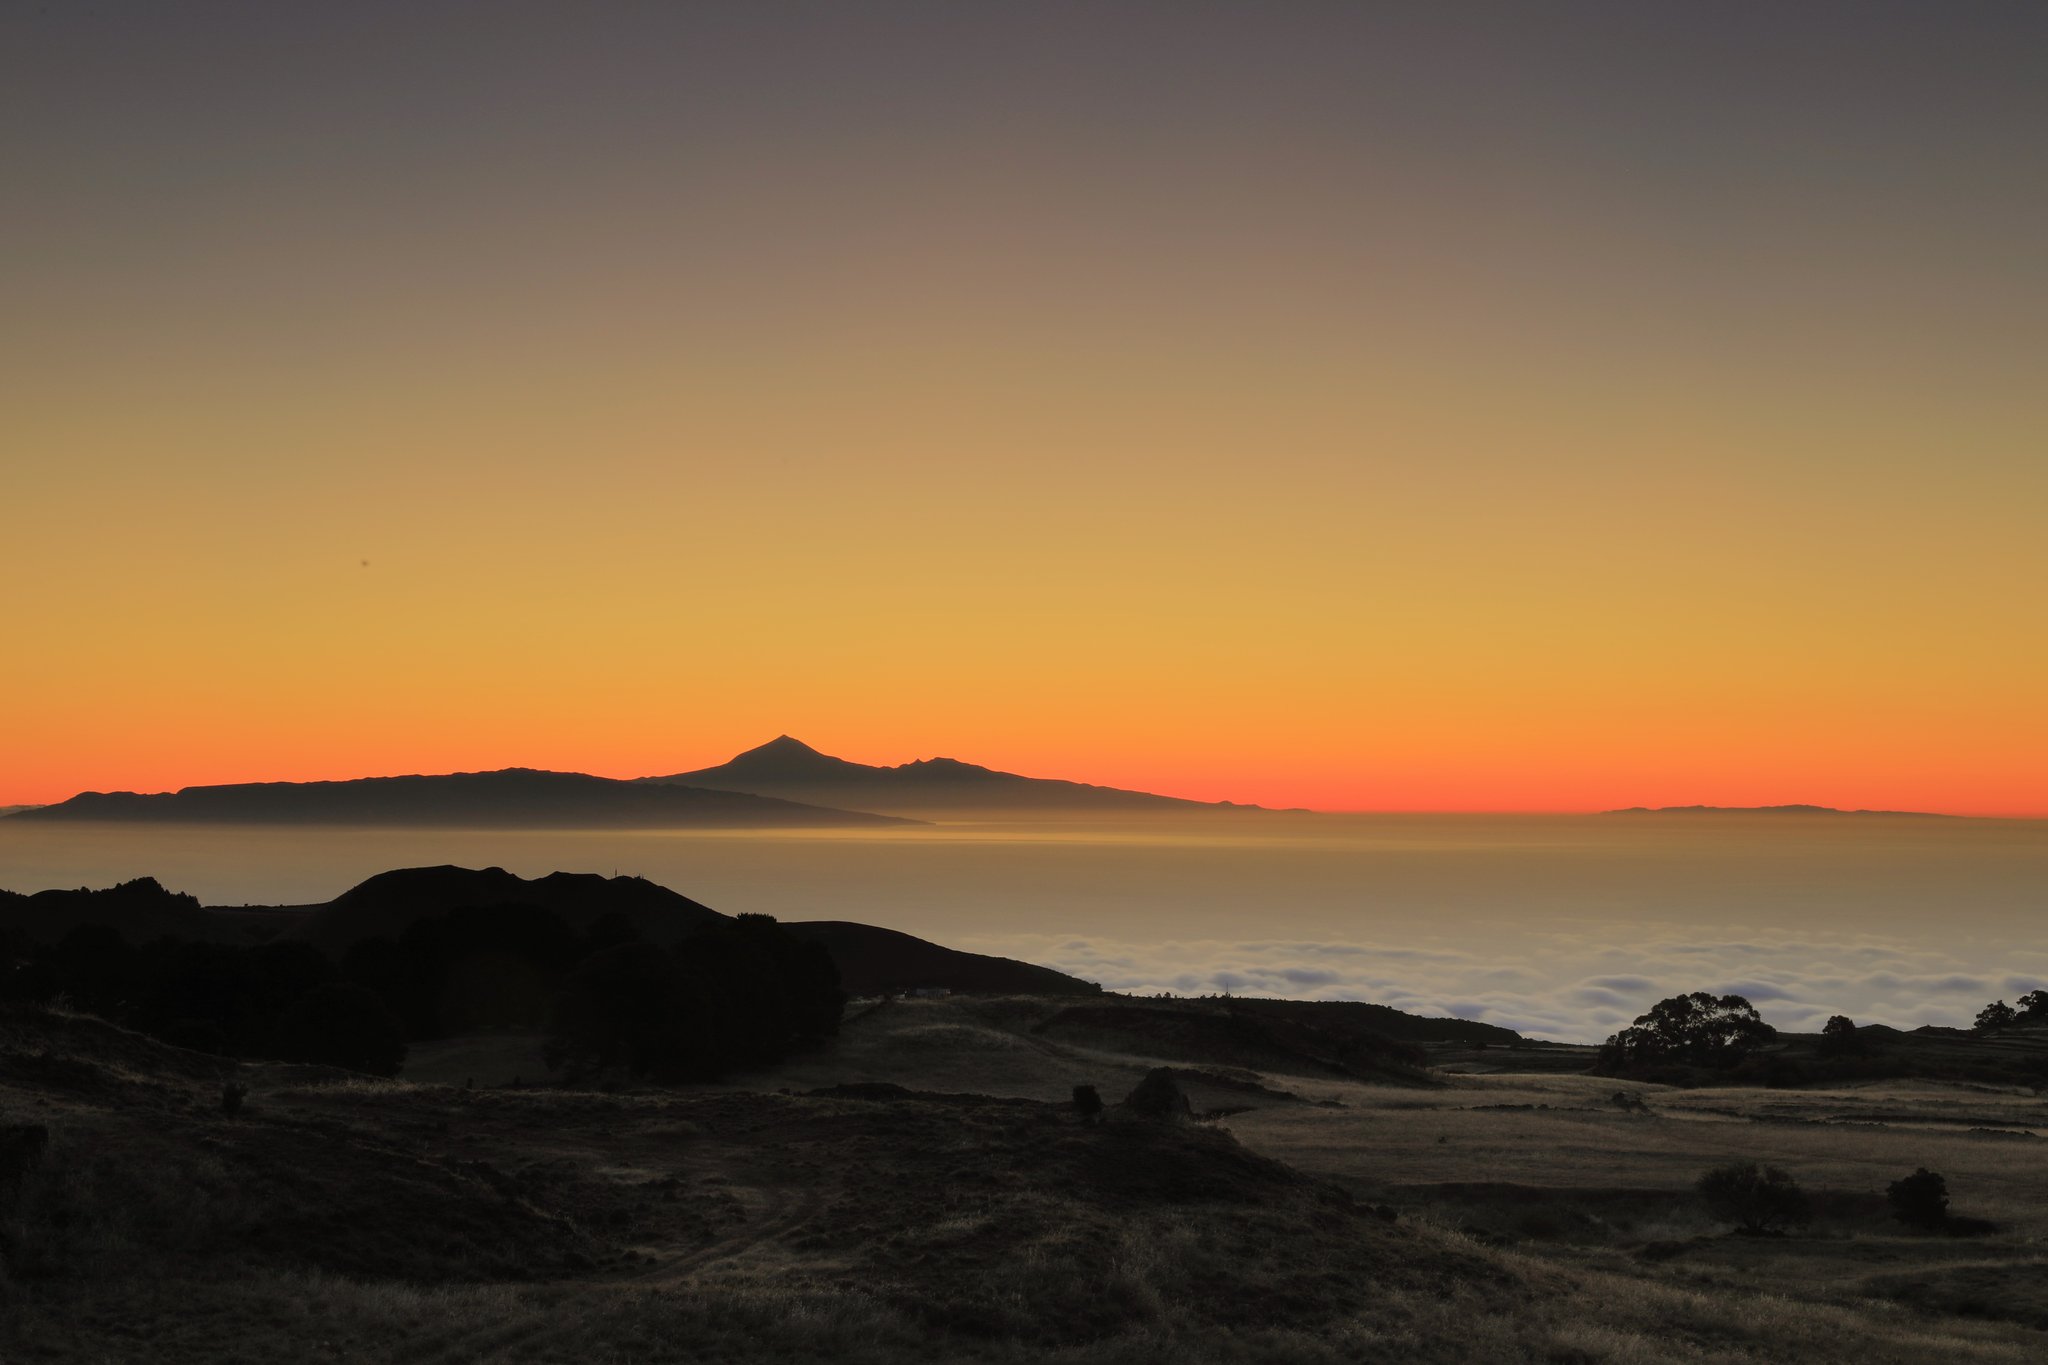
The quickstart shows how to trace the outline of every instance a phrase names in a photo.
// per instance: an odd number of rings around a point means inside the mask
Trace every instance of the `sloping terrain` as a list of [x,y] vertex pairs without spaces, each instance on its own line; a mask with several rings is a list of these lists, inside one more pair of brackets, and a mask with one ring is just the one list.
[[[1129,1121],[1089,1127],[1055,1104],[965,1096],[715,1093],[613,1095],[407,1086],[285,1068],[240,1068],[250,1096],[238,1115],[219,1112],[220,1063],[88,1020],[15,1011],[0,1019],[0,1122],[47,1128],[48,1149],[5,1195],[6,1360],[260,1358],[263,1347],[308,1358],[554,1360],[628,1349],[632,1334],[696,1318],[713,1358],[778,1358],[808,1328],[801,1320],[744,1346],[731,1323],[802,1303],[825,1304],[857,1330],[846,1343],[945,1355],[1076,1348],[1158,1330],[1252,1336],[1324,1326],[1392,1291],[1430,1296],[1508,1280],[1478,1255],[1384,1223],[1339,1192],[1250,1152],[1211,1127]],[[366,1295],[344,1309],[342,1285],[383,1285],[405,1306],[436,1286],[452,1302],[481,1292],[502,1311],[443,1342],[398,1324]],[[510,1304],[496,1286],[530,1285]]]
[[968,953],[944,947],[894,930],[846,921],[799,921],[783,923],[789,933],[824,946],[838,967],[842,986],[853,996],[936,987],[959,992],[1056,995],[1065,994],[1086,995],[1100,993],[1100,986],[1051,969],[1000,957]]
[[[1396,1211],[1345,1194],[1382,1165],[1390,1188],[1434,1151],[1438,1116],[1402,1105],[1464,1103],[1476,1125],[1503,1117],[1474,1103],[1507,1077],[1430,1092],[1351,1086],[1346,1110],[1279,1105],[1216,1124],[1142,1121],[1117,1108],[1101,1126],[1046,1101],[847,1084],[802,1092],[481,1090],[375,1081],[312,1068],[240,1067],[248,1095],[238,1114],[221,1112],[222,1063],[74,1016],[18,1009],[0,1013],[0,1153],[30,1125],[44,1150],[0,1174],[0,1359],[17,1362],[396,1362],[939,1361],[1194,1362],[1386,1360],[1504,1365],[2018,1363],[2038,1358],[2041,1334],[2013,1318],[1974,1319],[1968,1305],[2018,1272],[1955,1259],[1943,1274],[1880,1292],[1901,1275],[1896,1261],[1852,1295],[1791,1296],[1779,1246],[1754,1239],[1709,1239],[1701,1250],[1652,1262],[1594,1247],[1576,1260],[1495,1248],[1500,1236],[1450,1227],[1412,1196]],[[1333,1146],[1237,1141],[1230,1128],[1272,1136],[1275,1124],[1332,1127]],[[1272,1158],[1278,1145],[1327,1166],[1343,1151],[1354,1165],[1331,1184]],[[1539,1078],[1550,1100],[1595,1101],[1589,1079]],[[1435,1165],[1446,1173],[1486,1158],[1470,1149]]]

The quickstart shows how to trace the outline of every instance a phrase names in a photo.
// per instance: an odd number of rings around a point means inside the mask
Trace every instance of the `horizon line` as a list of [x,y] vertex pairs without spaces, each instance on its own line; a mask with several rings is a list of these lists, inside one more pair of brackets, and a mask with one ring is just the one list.
[[[1232,806],[1248,812],[1342,816],[1546,816],[1563,818],[1631,814],[1662,815],[1829,814],[1891,818],[2028,821],[2048,819],[2048,811],[2005,811],[1939,810],[1831,805],[1823,802],[1777,801],[1730,804],[1705,802],[1584,806],[1329,806],[1277,805],[1186,796],[1146,788],[1142,793],[1211,806]],[[613,781],[635,781],[654,774],[640,773],[622,777],[583,769],[549,768],[517,763],[485,768],[362,774],[347,777],[245,778],[229,781],[191,783],[150,792],[134,787],[79,788],[68,796],[49,801],[0,801],[0,809],[9,812],[46,808],[86,794],[172,795],[184,790],[222,787],[340,783],[408,777],[465,776],[520,771],[593,777]],[[1066,781],[1101,787],[1112,785],[1073,778],[1032,779]]]

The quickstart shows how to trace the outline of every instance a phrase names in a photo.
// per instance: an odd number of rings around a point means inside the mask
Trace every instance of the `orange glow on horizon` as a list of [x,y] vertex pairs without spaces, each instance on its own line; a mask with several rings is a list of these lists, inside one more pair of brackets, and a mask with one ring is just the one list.
[[0,137],[11,175],[0,300],[0,803],[103,790],[531,766],[631,777],[711,765],[782,732],[865,763],[946,755],[1018,772],[1196,797],[1325,809],[1583,811],[1633,805],[1786,803],[2048,817],[2048,458],[2039,129],[2048,123],[2034,44],[1984,24],[1871,16],[1845,46],[1837,22],[1790,5],[1735,22],[1712,6],[1585,14],[1362,6],[1090,11],[1083,36],[1063,7],[946,7],[942,23],[747,5],[525,9],[482,27],[457,11],[343,6],[25,17]]

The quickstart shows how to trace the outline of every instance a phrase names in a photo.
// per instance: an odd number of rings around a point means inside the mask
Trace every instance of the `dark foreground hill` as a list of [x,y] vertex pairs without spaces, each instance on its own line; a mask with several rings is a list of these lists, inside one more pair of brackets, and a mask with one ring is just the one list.
[[104,889],[46,890],[27,895],[0,889],[0,936],[12,933],[34,943],[54,943],[76,928],[90,925],[105,926],[134,944],[167,937],[199,942],[245,943],[251,941],[250,934],[204,909],[195,897],[167,890],[153,878],[144,877]]
[[[1550,1114],[1439,1110],[1419,1120],[1409,1100],[1369,1115],[1297,1105],[1248,1113],[1252,1131],[1301,1131],[1294,1149],[1321,1161],[1356,1159],[1367,1174],[1330,1184],[1261,1153],[1224,1123],[1146,1119],[1115,1087],[1102,1124],[1061,1103],[855,1084],[789,1091],[485,1089],[381,1081],[311,1066],[229,1065],[72,1014],[0,1008],[0,1360],[121,1364],[553,1362],[1065,1362],[1070,1365],[1397,1361],[1429,1365],[1871,1365],[1925,1361],[2004,1365],[2038,1355],[2039,1335],[2013,1321],[1983,1321],[1983,1259],[1894,1237],[1651,1241],[1587,1219],[1589,1251],[1567,1245],[1528,1185],[1407,1186],[1418,1163],[1600,1160],[1595,1134],[1643,1132],[1662,1147],[1726,1127],[1566,1113],[1559,1143],[1496,1140]],[[1884,1270],[1956,1263],[1954,1273],[1916,1278],[1909,1310],[1872,1300],[1866,1264],[1808,1279],[1797,1256],[1841,1245],[1880,1253]],[[1452,1221],[1477,1216],[1520,1229],[1513,1253],[1495,1248],[1507,1238]],[[2012,1259],[2011,1299],[2030,1289],[2031,1261]],[[247,1089],[237,1113],[222,1111],[222,1081]],[[1454,1116],[1485,1127],[1443,1145]]]
[[875,826],[912,823],[896,817],[816,806],[734,790],[613,780],[584,774],[509,768],[492,772],[376,777],[344,781],[259,783],[188,787],[173,793],[92,792],[6,817],[13,820],[503,828],[722,828]]
[[280,937],[302,939],[336,955],[367,938],[397,938],[421,918],[458,911],[516,906],[547,910],[574,930],[585,931],[606,916],[617,916],[649,941],[665,941],[728,918],[721,913],[654,882],[639,877],[557,872],[530,880],[496,867],[477,869],[446,865],[389,871],[369,878],[324,905],[301,907],[282,925]]
[[235,1118],[220,1113],[218,1064],[85,1019],[17,1011],[0,1016],[0,1105],[37,1116],[48,1144],[18,1179],[0,1241],[7,1268],[0,1356],[10,1360],[885,1360],[1031,1357],[1145,1343],[1162,1334],[1241,1352],[1333,1330],[1353,1314],[1384,1316],[1389,1300],[1521,1299],[1527,1288],[1473,1247],[1383,1221],[1338,1190],[1245,1150],[1224,1131],[1186,1123],[1122,1121],[1091,1127],[1052,1103],[879,1090],[816,1094],[495,1092],[369,1083],[307,1068],[243,1067],[248,1099]]
[[[11,934],[34,943],[53,944],[80,926],[106,926],[136,946],[162,937],[226,945],[296,942],[311,944],[337,960],[365,940],[397,940],[424,918],[516,908],[546,911],[576,933],[587,933],[604,921],[616,921],[647,942],[667,943],[732,918],[647,879],[558,872],[527,880],[500,868],[473,869],[440,866],[379,873],[323,905],[202,908],[192,896],[173,893],[147,877],[109,890],[46,891],[27,896],[0,890],[0,942]],[[932,987],[975,993],[1088,994],[1100,990],[1094,983],[1015,960],[952,950],[898,931],[841,921],[813,921],[783,926],[801,940],[817,942],[833,957],[848,991],[859,993]]]
[[843,804],[858,809],[922,815],[974,812],[1076,813],[1261,810],[1228,802],[1208,803],[1063,780],[1031,778],[949,758],[935,758],[891,766],[865,765],[827,755],[785,734],[715,767],[642,780],[650,784],[681,783],[829,805]]

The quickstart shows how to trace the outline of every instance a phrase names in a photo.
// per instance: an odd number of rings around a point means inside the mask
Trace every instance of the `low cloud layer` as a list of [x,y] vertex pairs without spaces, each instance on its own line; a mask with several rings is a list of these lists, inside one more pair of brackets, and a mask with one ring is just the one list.
[[1921,1025],[1968,1026],[1984,1002],[2042,987],[2048,976],[2048,953],[1986,950],[1986,960],[1862,938],[1830,942],[1809,937],[1711,942],[1669,939],[1624,946],[1559,933],[1498,945],[1449,948],[1296,940],[1194,940],[1145,943],[1100,937],[1006,936],[963,941],[960,946],[1036,962],[1131,994],[1234,994],[1320,1000],[1366,1000],[1421,1014],[1484,1020],[1546,1039],[1593,1042],[1628,1024],[1662,997],[1693,990],[1745,995],[1778,1028],[1813,1032],[1833,1013],[1907,1029]]

